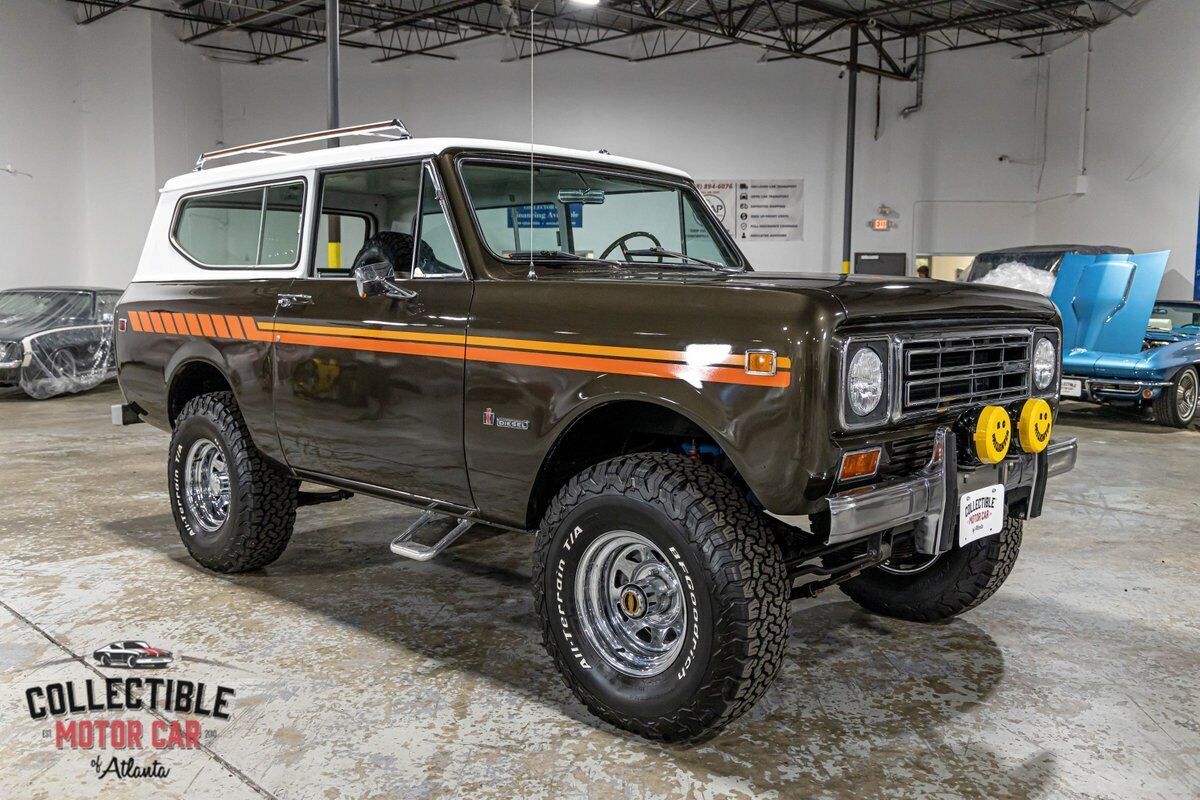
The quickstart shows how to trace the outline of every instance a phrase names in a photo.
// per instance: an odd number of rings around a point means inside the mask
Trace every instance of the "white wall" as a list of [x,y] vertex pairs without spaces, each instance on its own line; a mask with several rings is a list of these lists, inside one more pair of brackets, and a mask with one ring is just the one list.
[[0,167],[10,164],[16,169],[33,174],[32,178],[0,172],[0,286],[79,281],[86,272],[84,260],[84,198],[79,182],[82,171],[83,134],[79,107],[82,81],[71,9],[66,4],[0,2]]
[[[1138,251],[1172,250],[1160,297],[1191,298],[1196,267],[1197,218],[1200,205],[1200,38],[1200,3],[1189,0],[1158,0],[1149,4],[1132,20],[1123,20],[1092,35],[1090,110],[1086,138],[1087,193],[1039,201],[1036,231],[1039,240],[1128,245]],[[1051,100],[1049,160],[1038,198],[1050,198],[1074,191],[1078,172],[1086,43],[1079,40],[1051,56]]]
[[[1084,44],[1080,41],[1042,60],[1015,58],[1015,49],[995,47],[929,57],[924,109],[906,120],[898,112],[913,100],[914,86],[884,80],[880,139],[873,139],[875,79],[860,77],[854,250],[960,253],[1037,241],[1102,241],[1175,250],[1164,294],[1190,295],[1200,168],[1200,50],[1192,39],[1200,26],[1200,3],[1158,0],[1133,19],[1120,19],[1093,37],[1092,112],[1088,135],[1089,192],[1083,197],[1053,198],[1074,189]],[[324,126],[324,60],[320,46],[303,53],[309,60],[255,67],[210,61],[203,51],[177,43],[178,25],[143,11],[125,10],[88,27],[74,25],[74,8],[61,0],[0,1],[0,162],[34,174],[34,179],[0,173],[0,285],[61,281],[124,284],[133,270],[159,185],[191,167],[196,153],[222,140],[233,143]],[[846,82],[834,67],[810,62],[759,63],[754,50],[733,47],[642,64],[567,52],[537,59],[534,137],[537,142],[591,148],[673,164],[699,177],[803,177],[806,191],[804,242],[747,244],[746,251],[759,268],[837,270],[840,260]],[[399,115],[420,135],[449,134],[525,140],[529,137],[529,62],[503,62],[504,43],[498,38],[454,49],[455,62],[416,57],[375,65],[364,51],[344,49],[343,120],[350,123]],[[881,203],[898,211],[898,227],[883,234],[866,226]]]
[[[699,177],[803,177],[806,195],[804,242],[743,244],[753,263],[760,268],[827,271],[840,268],[846,86],[835,68],[811,62],[758,63],[755,51],[735,47],[639,64],[585,54],[559,53],[536,60],[533,138],[540,143],[594,149],[675,165]],[[884,81],[882,138],[873,141],[874,78],[860,78],[855,248],[863,250],[962,252],[1028,241],[1033,234],[1032,168],[998,163],[1000,153],[1028,159],[1037,137],[1033,98],[1037,66],[1003,51],[979,51],[930,58],[925,111],[901,121],[898,110],[912,102],[913,86]],[[529,62],[502,62],[503,44],[499,39],[456,49],[454,62],[417,57],[376,65],[361,51],[343,50],[342,119],[346,124],[400,116],[417,135],[457,135],[523,140],[530,136]],[[222,64],[225,133],[230,142],[252,140],[324,126],[324,58],[316,47],[305,64],[283,63],[262,67]],[[869,231],[867,221],[881,202],[900,212],[899,226],[886,234]],[[980,206],[978,201],[1015,200],[1022,202]],[[980,86],[988,87],[989,102],[980,104]],[[919,236],[914,238],[914,216],[923,221]]]
[[220,72],[217,65],[179,43],[175,24],[139,10],[117,13],[86,27],[75,25],[75,7],[59,0],[0,0],[0,167],[9,163],[34,177],[0,175],[0,287],[53,283],[125,286],[136,267],[160,186],[168,177],[190,169],[197,153],[220,140]]

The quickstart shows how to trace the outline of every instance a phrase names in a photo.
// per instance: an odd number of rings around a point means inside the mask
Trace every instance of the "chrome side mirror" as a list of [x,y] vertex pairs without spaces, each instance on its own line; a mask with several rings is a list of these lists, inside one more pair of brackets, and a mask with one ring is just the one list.
[[411,299],[416,297],[416,292],[401,287],[395,283],[395,271],[391,264],[384,262],[369,264],[364,264],[354,268],[353,273],[359,295],[363,298],[378,296],[385,296],[401,299]]

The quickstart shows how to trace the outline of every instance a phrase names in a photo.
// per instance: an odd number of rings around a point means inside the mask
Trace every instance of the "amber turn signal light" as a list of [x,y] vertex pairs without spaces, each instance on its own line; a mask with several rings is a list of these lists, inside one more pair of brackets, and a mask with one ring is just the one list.
[[875,448],[844,454],[839,475],[839,480],[846,481],[858,478],[872,476],[876,473],[881,455],[881,448]]
[[752,350],[745,353],[745,370],[748,374],[759,375],[775,375],[777,367],[776,352],[768,350]]

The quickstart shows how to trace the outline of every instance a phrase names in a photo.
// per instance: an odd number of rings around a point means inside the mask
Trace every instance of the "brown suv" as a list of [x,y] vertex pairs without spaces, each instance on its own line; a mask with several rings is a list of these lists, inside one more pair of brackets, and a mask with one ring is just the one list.
[[[199,563],[224,573],[260,568],[281,556],[299,506],[360,493],[425,509],[391,546],[399,555],[430,559],[474,523],[535,532],[532,586],[547,648],[573,691],[597,716],[646,736],[675,741],[703,740],[749,709],[782,666],[791,600],[836,585],[868,610],[912,620],[942,620],[980,604],[1002,584],[1017,557],[1024,520],[1039,515],[1048,478],[1074,466],[1074,441],[1050,443],[1059,377],[1059,319],[1051,302],[1035,294],[944,282],[753,271],[682,172],[605,154],[473,140],[415,139],[384,124],[207,153],[202,162],[336,136],[384,134],[386,141],[266,158],[192,173],[165,184],[136,276],[118,308],[119,422],[147,421],[171,432],[168,489],[182,540]],[[435,544],[418,543],[414,535],[435,521],[448,521]],[[324,484],[332,493],[301,492],[301,480]]]

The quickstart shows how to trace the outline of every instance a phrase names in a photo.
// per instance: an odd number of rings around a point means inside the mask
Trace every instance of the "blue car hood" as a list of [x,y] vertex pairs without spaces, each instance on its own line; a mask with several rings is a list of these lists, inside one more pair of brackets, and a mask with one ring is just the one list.
[[1065,254],[1051,297],[1063,319],[1063,352],[1065,357],[1074,352],[1084,350],[1099,353],[1140,356],[1150,317],[1165,270],[1170,251],[1128,255],[1119,254],[1097,255]]

